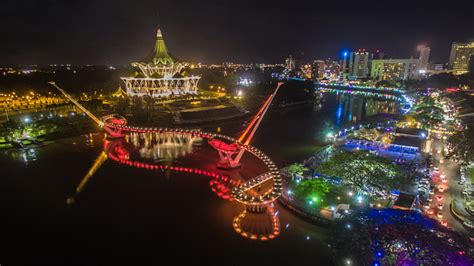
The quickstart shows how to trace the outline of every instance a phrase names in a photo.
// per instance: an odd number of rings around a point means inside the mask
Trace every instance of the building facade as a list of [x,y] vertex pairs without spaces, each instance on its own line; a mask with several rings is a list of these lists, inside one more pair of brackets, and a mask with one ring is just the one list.
[[291,54],[289,57],[285,59],[285,68],[291,71],[292,69],[293,71],[296,67],[296,64],[294,59],[293,58]]
[[419,70],[423,72],[427,70],[428,70],[429,62],[430,51],[430,47],[428,47],[424,45],[420,45],[418,48],[419,52],[420,52],[419,59]]
[[338,61],[330,59],[326,59],[328,60],[325,60],[325,69],[324,78],[331,80],[338,80],[340,76],[341,68],[341,63]]
[[320,80],[324,78],[325,76],[325,61],[323,60],[314,60],[311,66],[311,72],[312,70],[311,76],[313,81]]
[[452,46],[450,55],[449,64],[450,68],[452,69],[454,74],[463,74],[468,72],[469,65],[471,57],[474,55],[474,42],[469,43],[453,43]]
[[367,51],[363,50],[359,50],[359,51],[350,53],[348,70],[349,72],[349,76],[354,79],[361,78],[365,78],[368,76],[369,72],[369,54]]
[[123,77],[121,78],[125,84],[127,96],[149,96],[155,98],[168,98],[181,95],[194,94],[198,94],[198,88],[199,76],[187,76],[182,74],[182,70],[185,66],[183,62],[178,62],[173,58],[169,54],[160,29],[158,29],[154,48],[152,54],[148,58],[141,62],[135,62],[131,65],[141,70],[136,76],[130,77]]
[[418,79],[420,59],[382,59],[372,60],[370,77],[380,81],[382,80],[393,81],[413,79]]

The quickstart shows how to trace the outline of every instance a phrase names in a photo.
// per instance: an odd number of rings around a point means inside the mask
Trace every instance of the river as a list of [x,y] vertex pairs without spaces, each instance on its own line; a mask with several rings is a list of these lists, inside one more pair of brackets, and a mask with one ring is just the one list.
[[[2,217],[0,233],[2,253],[0,264],[97,265],[129,264],[136,265],[166,264],[295,265],[330,265],[330,252],[324,240],[328,229],[304,221],[276,204],[272,213],[257,215],[247,214],[240,225],[240,234],[235,229],[232,221],[245,210],[243,206],[228,199],[229,189],[232,185],[229,180],[242,181],[265,171],[262,164],[249,155],[244,156],[242,168],[231,171],[216,170],[217,153],[203,139],[178,136],[166,136],[128,135],[126,139],[104,143],[102,132],[47,143],[43,146],[26,150],[10,150],[0,152],[2,172],[0,180],[0,202]],[[320,147],[327,132],[366,121],[372,115],[397,112],[397,104],[360,96],[325,94],[321,104],[313,107],[269,112],[251,143],[270,156],[280,167],[306,158]],[[245,120],[234,120],[201,127],[205,131],[218,132],[235,137],[242,131]],[[247,237],[254,233],[273,237],[265,241],[253,240]],[[186,168],[205,171],[206,175],[187,172]],[[118,159],[137,162],[132,165],[120,163]],[[171,167],[175,170],[163,170],[158,167]],[[109,156],[102,155],[104,149],[109,151]],[[274,229],[275,219],[280,225]],[[246,238],[241,232],[248,232]]]

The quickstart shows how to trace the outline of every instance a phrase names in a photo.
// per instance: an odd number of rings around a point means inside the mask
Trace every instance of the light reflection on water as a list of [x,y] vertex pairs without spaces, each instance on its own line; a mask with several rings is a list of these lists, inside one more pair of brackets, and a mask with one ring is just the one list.
[[194,147],[202,142],[202,138],[198,136],[193,136],[188,134],[172,133],[155,133],[147,134],[133,133],[126,136],[127,142],[132,143],[134,148],[138,150],[141,158],[152,159],[155,161],[171,161],[187,155],[193,153]]
[[347,123],[358,123],[372,116],[380,114],[396,114],[398,111],[399,103],[392,101],[381,100],[376,98],[369,98],[358,95],[336,94],[335,96],[336,98],[337,106],[335,114],[335,125],[339,127]]
[[[213,160],[197,166],[176,166],[169,162],[177,161],[186,162],[186,156],[203,151],[202,149],[195,149],[196,146],[202,146],[203,139],[194,135],[175,133],[158,133],[154,134],[142,133],[127,134],[123,139],[104,140],[104,148],[75,189],[75,194],[65,199],[68,205],[74,204],[93,176],[108,159],[120,164],[143,170],[155,171],[160,174],[166,172],[176,174],[187,173],[206,176],[210,178],[209,184],[210,190],[220,198],[227,201],[233,201],[231,193],[233,187],[240,185],[244,180],[238,170],[224,171],[208,166],[216,164]],[[236,233],[246,238],[264,241],[273,239],[280,234],[280,225],[278,212],[275,206],[272,204],[266,207],[264,213],[255,213],[244,210],[233,219],[232,226]],[[251,191],[247,193],[258,195],[258,191]],[[86,138],[86,143],[91,141]],[[217,152],[213,155],[217,158]],[[207,153],[205,157],[210,157]]]
[[11,159],[15,161],[21,162],[27,164],[30,162],[36,161],[38,158],[38,152],[36,148],[23,148],[21,149],[13,149],[6,151],[6,152]]
[[[217,153],[209,147],[205,141],[197,139],[174,139],[169,136],[129,135],[120,142],[123,163],[112,159],[105,151],[101,134],[57,141],[53,144],[36,148],[33,154],[28,154],[28,150],[8,150],[8,159],[16,162],[13,167],[29,162],[27,166],[11,175],[12,185],[7,188],[23,187],[37,192],[34,201],[24,203],[30,210],[45,209],[55,214],[53,222],[65,214],[70,220],[65,219],[64,225],[67,238],[60,244],[71,245],[74,250],[84,249],[83,257],[98,249],[96,257],[102,258],[104,246],[108,246],[110,254],[131,241],[113,237],[118,232],[126,231],[139,232],[138,240],[132,243],[141,251],[143,242],[151,238],[173,241],[173,246],[179,246],[196,256],[202,255],[211,256],[215,249],[222,249],[222,256],[232,257],[237,247],[242,253],[249,254],[255,250],[286,255],[294,260],[291,264],[304,264],[306,258],[323,263],[327,258],[325,244],[319,239],[323,238],[325,229],[305,222],[283,208],[264,215],[242,212],[245,208],[228,197],[233,186],[259,172],[249,169],[253,164],[245,164],[240,170],[227,172],[216,169],[214,163],[217,159]],[[391,105],[376,100],[372,101],[349,95],[342,97],[326,94],[320,110],[297,110],[282,114],[277,112],[269,113],[256,134],[253,144],[284,166],[286,161],[292,163],[299,157],[305,158],[311,152],[307,148],[319,144],[313,139],[321,139],[319,135],[326,119],[335,124],[338,113],[341,119],[340,126],[361,121],[372,114],[390,112]],[[243,127],[244,121],[229,121],[230,126],[220,123],[212,124],[211,132],[220,131],[224,134],[236,137]],[[283,226],[281,234],[267,245],[246,241],[242,238],[260,238],[270,233],[279,234],[280,226],[275,227],[274,218],[280,219]],[[66,211],[56,215],[57,205],[48,206],[44,200],[60,204]],[[10,199],[23,197],[23,193],[10,188]],[[156,241],[145,246],[151,250],[149,254],[156,255]],[[84,231],[77,228],[76,219],[86,224],[91,221]],[[23,227],[14,228],[11,239],[25,231]],[[280,258],[261,256],[270,262],[280,263]],[[22,205],[16,201],[4,202],[17,207]],[[44,226],[44,232],[54,232],[54,228]],[[24,178],[30,182],[17,183],[18,177]],[[87,240],[74,244],[83,234]],[[101,239],[102,230],[111,233]],[[310,254],[301,252],[308,249],[315,250]],[[55,242],[46,237],[45,246],[49,248],[46,241]],[[212,248],[201,244],[208,241]],[[3,187],[8,180],[0,180]],[[106,224],[110,226],[101,227],[96,224]],[[196,170],[206,171],[199,174]],[[118,150],[113,153],[118,157]],[[30,239],[29,235],[23,238]]]

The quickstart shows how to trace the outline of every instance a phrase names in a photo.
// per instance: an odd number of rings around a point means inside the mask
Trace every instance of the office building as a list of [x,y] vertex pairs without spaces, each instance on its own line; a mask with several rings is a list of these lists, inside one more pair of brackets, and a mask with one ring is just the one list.
[[413,79],[417,79],[419,75],[419,65],[420,60],[411,58],[409,59],[380,59],[372,60],[371,69],[371,77],[377,80],[384,80],[393,81]]
[[323,79],[325,74],[325,61],[323,60],[314,60],[311,66],[312,73],[311,74],[312,80],[314,80],[314,81]]
[[365,78],[368,76],[369,72],[369,54],[365,49],[361,49],[356,52],[351,52],[349,59],[349,70],[348,68],[350,78],[353,79],[361,78]]
[[463,74],[468,72],[469,64],[472,55],[474,55],[474,42],[469,43],[453,43],[452,46],[450,55],[449,64],[450,68],[452,69],[454,74]]
[[291,54],[289,57],[285,59],[285,66],[287,70],[294,70],[296,66],[295,64],[295,60],[293,58]]
[[428,70],[429,63],[430,47],[429,47],[425,45],[419,45],[418,48],[419,53],[420,51],[419,59],[420,63],[419,68],[420,71],[424,72],[427,70]]

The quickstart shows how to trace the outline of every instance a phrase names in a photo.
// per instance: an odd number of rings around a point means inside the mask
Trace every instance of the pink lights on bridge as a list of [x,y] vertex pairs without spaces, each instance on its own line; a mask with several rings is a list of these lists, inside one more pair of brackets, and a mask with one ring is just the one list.
[[114,161],[124,165],[136,168],[140,168],[148,170],[167,170],[177,172],[187,173],[211,177],[210,186],[212,191],[219,197],[226,200],[232,201],[231,188],[228,186],[236,186],[240,185],[241,181],[232,179],[228,176],[197,168],[172,166],[156,164],[152,164],[143,162],[130,160],[130,154],[119,142],[111,142],[106,140],[104,143],[104,150],[108,151],[107,156]]
[[[249,211],[256,209],[263,209],[263,206],[276,200],[282,194],[282,179],[277,167],[269,157],[255,147],[249,145],[264,116],[280,87],[284,83],[279,83],[273,94],[272,93],[257,113],[238,141],[234,138],[219,134],[202,132],[203,131],[174,128],[176,129],[149,127],[135,127],[127,125],[127,121],[124,117],[117,115],[109,115],[99,119],[89,111],[53,82],[50,83],[75,104],[100,126],[113,138],[119,138],[124,136],[122,132],[151,133],[172,133],[187,134],[208,139],[210,145],[218,151],[222,168],[235,168],[240,166],[240,161],[245,151],[247,151],[263,162],[270,171],[248,180],[242,184],[238,184],[231,191],[232,198],[241,203],[246,205]],[[151,164],[130,160],[127,151],[118,149],[113,149],[107,150],[114,152],[108,154],[109,158],[120,163],[139,168],[154,170],[167,170],[185,172],[209,176],[223,180],[221,175],[207,171],[193,168]],[[271,180],[273,181],[273,188],[259,196],[249,195],[253,188]]]
[[240,166],[240,161],[246,149],[241,145],[249,145],[254,135],[273,100],[280,87],[284,83],[280,82],[275,90],[267,99],[264,104],[257,113],[252,120],[238,140],[231,144],[228,144],[219,140],[213,139],[208,143],[217,150],[221,161],[217,164],[219,168],[229,169],[236,168]]

